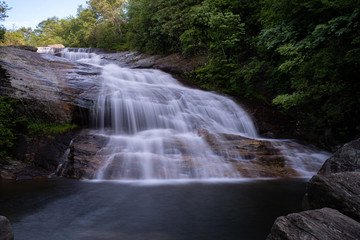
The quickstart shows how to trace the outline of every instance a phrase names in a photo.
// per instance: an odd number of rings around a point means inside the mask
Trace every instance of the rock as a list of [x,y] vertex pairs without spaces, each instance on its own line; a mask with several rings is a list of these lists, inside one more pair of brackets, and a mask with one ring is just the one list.
[[360,139],[358,139],[346,144],[336,152],[327,160],[319,171],[319,174],[325,174],[341,172],[360,172]]
[[9,47],[16,48],[28,51],[37,52],[38,49],[35,47],[30,46],[26,45],[11,45],[7,47]]
[[6,217],[2,216],[0,216],[0,240],[13,240],[14,238],[14,236],[12,228],[9,221]]
[[75,131],[71,131],[65,134],[58,134],[51,136],[33,136],[19,135],[15,143],[15,151],[13,155],[16,159],[26,162],[31,163],[36,166],[40,167],[49,171],[54,172],[59,164],[59,162],[63,157],[64,153],[68,147],[69,144],[76,133]]
[[[87,126],[88,112],[97,96],[98,86],[102,82],[97,80],[98,74],[87,76],[82,75],[83,72],[87,72],[90,67],[80,65],[76,67],[66,59],[62,59],[55,57],[50,57],[34,52],[12,47],[0,47],[0,96],[6,96],[15,99],[17,103],[14,107],[17,113],[22,116],[31,121],[38,121],[59,123],[68,122],[73,122],[81,126]],[[22,129],[17,129],[15,146],[8,152],[12,152],[11,156],[15,159],[21,160],[24,164],[14,160],[1,162],[0,170],[2,179],[18,179],[39,178],[47,175],[51,172],[55,171],[63,155],[73,136],[69,135],[33,136],[27,132],[27,127],[25,124]],[[91,78],[93,81],[83,81]]]
[[57,48],[64,48],[66,47],[62,44],[51,44],[53,45],[48,45],[48,47]]
[[[215,155],[215,159],[222,159],[227,166],[232,166],[228,169],[233,169],[243,177],[251,178],[266,177],[288,177],[301,176],[294,168],[297,161],[280,148],[285,147],[298,149],[300,155],[310,156],[309,149],[303,148],[295,143],[282,141],[276,142],[252,139],[237,135],[219,133],[215,134],[203,129],[199,129],[198,133],[209,145]],[[131,163],[127,160],[129,155],[121,151],[124,145],[119,144],[115,144],[118,149],[118,153],[114,154],[114,145],[108,147],[109,140],[117,141],[103,135],[99,135],[91,131],[84,130],[73,139],[73,144],[67,158],[59,172],[59,174],[65,177],[80,179],[91,179],[96,177],[97,172],[105,163],[109,159],[115,159],[110,163],[106,163],[107,169],[111,169],[104,174],[105,178],[110,179],[128,178],[136,179],[142,176],[143,169],[139,159],[133,159]],[[163,143],[164,149],[177,149],[181,154],[181,160],[175,157],[167,159],[166,177],[178,178],[182,174],[186,175],[190,172],[196,172],[194,164],[193,158],[197,153],[197,149],[190,150],[187,145],[175,138],[168,137]],[[165,177],[163,168],[165,159],[155,157],[155,154],[151,161],[154,176]],[[233,172],[224,170],[222,173],[227,177],[233,177]],[[300,164],[313,163],[313,159],[310,158]],[[216,168],[219,163],[215,161],[213,167]],[[316,171],[321,165],[312,170]],[[310,165],[309,168],[314,168],[314,165]],[[212,164],[210,159],[207,164]],[[119,175],[121,172],[126,174]]]
[[18,160],[10,159],[3,159],[0,163],[0,181],[9,180],[15,180],[36,179],[42,179],[47,178],[50,172],[46,171],[46,170],[36,167],[32,164],[23,162]]
[[0,86],[0,95],[6,95],[21,101],[23,106],[23,111],[36,119],[44,119],[57,122],[67,121],[71,121],[71,107],[64,101],[62,88],[66,88],[66,70],[71,69],[72,65],[68,63],[56,63],[43,59],[40,54],[10,47],[0,47],[0,67],[6,71],[6,76],[7,86]]
[[291,214],[277,218],[272,228],[270,235],[268,235],[267,240],[303,239],[312,240],[349,240],[360,239],[360,223],[342,214],[336,210],[328,208],[322,208],[324,209],[306,211],[304,212]]
[[65,160],[60,169],[58,174],[65,177],[79,179],[90,179],[95,178],[97,170],[104,164],[106,159],[111,153],[106,153],[106,145],[109,141],[108,137],[100,135],[95,135],[90,131],[84,130],[76,136],[73,140],[73,144],[70,148],[70,151],[64,160]]
[[360,221],[360,172],[345,172],[343,173],[337,173],[326,175],[315,175],[309,182],[307,186],[307,192],[304,201],[304,207],[307,209],[313,209],[327,207],[333,208],[338,210],[344,214],[355,219],[355,220]]

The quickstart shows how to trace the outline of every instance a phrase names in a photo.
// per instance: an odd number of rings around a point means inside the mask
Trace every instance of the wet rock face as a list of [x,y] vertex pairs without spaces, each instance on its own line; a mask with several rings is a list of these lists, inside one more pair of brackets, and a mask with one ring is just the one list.
[[307,193],[304,202],[308,209],[315,209],[319,208],[328,207],[333,208],[338,210],[344,214],[353,218],[358,221],[360,221],[360,172],[345,172],[343,173],[338,173],[327,175],[315,175],[310,181],[307,188]]
[[106,145],[109,140],[106,136],[96,135],[89,130],[85,130],[80,133],[73,139],[73,143],[70,147],[68,154],[65,156],[64,161],[61,168],[59,169],[58,174],[65,177],[79,179],[91,179],[96,178],[96,174],[98,169],[103,165],[106,159],[107,154],[105,154],[106,150]]
[[[286,164],[286,159],[281,151],[275,147],[276,143],[274,142],[251,139],[236,135],[226,134],[220,134],[217,136],[208,132],[203,130],[199,130],[199,135],[205,138],[208,143],[215,154],[223,156],[234,165],[236,169],[240,172],[243,177],[289,177],[300,176],[296,171]],[[219,138],[220,136],[223,144],[219,144]]]
[[[237,171],[243,177],[251,178],[266,177],[290,177],[299,176],[299,173],[290,165],[286,155],[276,146],[276,142],[265,141],[246,138],[241,136],[228,134],[220,134],[216,136],[205,130],[199,130],[198,135],[202,137],[209,145],[215,155],[219,159],[223,159],[224,163],[233,166],[228,172],[223,172],[223,175],[231,177],[232,171]],[[124,147],[120,144],[116,146],[107,144],[111,141],[111,136],[99,135],[98,131],[84,130],[74,138],[69,151],[65,157],[65,161],[57,174],[66,177],[80,179],[92,179],[97,178],[99,171],[111,157],[114,159],[107,167],[106,173],[103,177],[106,179],[140,179],[143,174],[141,159],[127,161],[126,152],[120,151]],[[188,149],[186,145],[175,138],[169,138],[162,143],[166,149],[176,149],[181,152],[181,158],[151,158],[151,165],[154,176],[174,178],[178,177],[179,173],[185,175],[194,172],[198,169],[194,164],[192,152]],[[299,146],[292,146],[296,143],[288,143],[289,148]],[[163,169],[166,164],[166,177]],[[133,173],[130,175],[125,174],[120,173]],[[214,164],[214,168],[219,167]]]
[[9,221],[6,217],[2,216],[0,216],[0,240],[13,240],[14,238],[14,236],[12,228]]
[[27,111],[29,115],[39,119],[46,119],[54,121],[67,121],[71,120],[71,110],[69,106],[62,101],[62,94],[61,89],[66,87],[65,71],[72,68],[72,65],[68,63],[57,63],[48,61],[44,59],[37,53],[10,47],[0,47],[0,64],[2,69],[6,71],[7,79],[7,87],[1,86],[0,91],[0,95],[7,95],[16,99],[20,99],[24,106],[24,111]]
[[[99,73],[95,70],[89,73],[89,67],[82,65],[75,65],[67,60],[54,57],[48,57],[35,52],[29,51],[19,48],[0,46],[0,96],[7,96],[17,100],[16,112],[30,120],[59,123],[68,122],[74,122],[80,125],[87,125],[88,112],[97,96],[97,87],[102,81],[97,81]],[[48,138],[45,136],[30,136],[27,132],[26,127],[18,134],[13,151],[12,157],[22,161],[8,160],[1,161],[0,171],[1,170],[0,178],[5,179],[23,179],[44,177],[56,169],[62,156],[72,137],[59,135],[53,137],[56,139]]]
[[341,172],[360,172],[360,139],[358,139],[346,144],[336,152],[335,152],[333,156],[327,160],[320,170],[318,174],[325,174]]
[[297,239],[320,240],[349,240],[360,239],[360,223],[342,214],[336,210],[328,208],[323,208],[323,209],[307,211],[299,213],[290,214],[286,216],[280,217],[276,220],[272,228],[271,233],[267,238],[267,240]]
[[42,119],[47,121],[60,122],[69,122],[81,118],[80,114],[87,111],[91,108],[98,94],[98,88],[101,83],[99,79],[99,72],[87,66],[81,65],[75,65],[69,61],[63,58],[51,57],[37,53],[11,47],[0,47],[0,95],[7,96],[20,100],[22,111],[25,115],[35,119]]

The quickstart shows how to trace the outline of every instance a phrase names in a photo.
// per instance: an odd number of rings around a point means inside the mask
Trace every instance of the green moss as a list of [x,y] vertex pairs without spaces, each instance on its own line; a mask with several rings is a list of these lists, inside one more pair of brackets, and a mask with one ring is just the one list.
[[46,136],[52,139],[54,134],[64,134],[71,130],[75,129],[77,126],[76,124],[66,123],[59,123],[61,124],[46,122],[33,121],[28,123],[28,130],[31,135],[40,136]]
[[17,118],[18,118],[15,113],[14,106],[16,105],[16,101],[8,97],[1,96],[0,99],[0,158],[5,157],[9,148],[11,148],[15,139],[15,129]]

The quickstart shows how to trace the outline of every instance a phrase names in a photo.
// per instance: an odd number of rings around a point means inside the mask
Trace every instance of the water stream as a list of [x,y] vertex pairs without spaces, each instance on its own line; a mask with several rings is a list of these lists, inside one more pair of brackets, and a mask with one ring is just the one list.
[[281,159],[281,166],[293,170],[296,176],[308,177],[314,174],[328,156],[327,153],[286,140],[261,139],[258,135],[252,119],[241,107],[228,97],[211,92],[185,87],[170,75],[159,70],[139,69],[133,69],[122,66],[121,62],[111,61],[105,61],[103,55],[94,53],[91,49],[77,49],[67,48],[55,51],[49,47],[38,50],[43,53],[55,53],[74,62],[90,65],[101,70],[101,88],[98,94],[98,98],[93,107],[90,121],[100,134],[106,135],[110,140],[106,148],[102,150],[102,154],[107,156],[102,165],[92,178],[100,180],[105,179],[194,179],[223,178],[262,177],[250,167],[255,168],[253,162],[261,162],[264,157],[253,155],[250,163],[248,154],[241,154],[234,152],[234,148],[240,148],[234,144],[229,146],[228,142],[229,136],[243,137],[244,141],[255,140],[273,148],[267,151],[273,152],[274,158]]

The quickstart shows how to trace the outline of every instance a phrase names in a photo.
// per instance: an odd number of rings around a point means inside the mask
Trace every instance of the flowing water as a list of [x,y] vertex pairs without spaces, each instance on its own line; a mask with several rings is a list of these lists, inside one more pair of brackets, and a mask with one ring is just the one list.
[[[247,166],[248,159],[240,154],[235,154],[230,150],[236,146],[227,147],[224,137],[229,134],[243,137],[247,139],[259,139],[255,126],[250,116],[237,104],[229,98],[215,93],[185,87],[170,75],[157,70],[122,68],[118,62],[109,63],[104,61],[101,56],[88,49],[65,49],[57,52],[60,56],[74,61],[91,65],[101,70],[102,86],[91,114],[91,121],[100,134],[104,134],[110,138],[109,144],[102,153],[106,152],[107,158],[93,178],[98,179],[185,179],[230,178],[242,178]],[[289,145],[288,141],[262,139],[271,143],[272,147],[278,151],[286,166],[297,172],[297,176],[309,177],[317,171],[328,155],[322,152],[293,143]],[[40,52],[55,52],[50,48],[43,48]],[[256,172],[245,177],[257,177]],[[215,150],[213,146],[223,146],[219,149]],[[211,144],[208,140],[211,135]]]
[[[276,217],[300,210],[306,182],[304,178],[264,179],[260,169],[254,162],[264,162],[265,169],[281,163],[281,169],[293,170],[293,176],[307,178],[316,172],[328,154],[287,140],[260,139],[250,116],[238,105],[227,97],[213,93],[184,87],[168,74],[155,70],[125,68],[123,63],[105,60],[103,54],[96,54],[86,49],[72,49],[56,50],[48,48],[39,51],[69,58],[82,71],[91,71],[86,81],[94,81],[93,74],[100,71],[101,78],[100,88],[97,99],[91,112],[91,121],[95,129],[92,133],[110,138],[109,142],[99,153],[98,158],[106,157],[90,181],[79,181],[56,178],[38,181],[0,182],[0,214],[8,217],[12,223],[16,239],[29,240],[35,239],[44,240],[82,239],[93,240],[247,240],[265,239]],[[61,174],[62,168],[61,164],[58,169]]]

